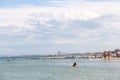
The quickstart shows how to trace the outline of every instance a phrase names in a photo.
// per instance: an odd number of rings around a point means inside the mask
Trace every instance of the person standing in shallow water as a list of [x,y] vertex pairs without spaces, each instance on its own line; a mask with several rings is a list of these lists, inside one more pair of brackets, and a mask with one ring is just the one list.
[[103,53],[103,57],[106,61],[107,57],[109,61],[110,60],[111,54],[111,52],[110,51],[106,52],[108,51],[104,51]]
[[103,53],[103,57],[106,61],[107,55],[107,51],[104,51]]
[[110,60],[111,54],[110,50],[109,52],[108,50],[108,60]]

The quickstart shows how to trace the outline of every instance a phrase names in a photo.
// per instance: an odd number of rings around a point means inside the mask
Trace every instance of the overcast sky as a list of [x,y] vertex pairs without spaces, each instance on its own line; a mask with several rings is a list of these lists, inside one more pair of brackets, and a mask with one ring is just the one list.
[[37,54],[48,54],[57,53],[57,51],[61,51],[62,53],[71,52],[94,52],[108,50],[112,50],[116,48],[120,48],[120,1],[118,0],[0,0],[0,55],[16,55]]

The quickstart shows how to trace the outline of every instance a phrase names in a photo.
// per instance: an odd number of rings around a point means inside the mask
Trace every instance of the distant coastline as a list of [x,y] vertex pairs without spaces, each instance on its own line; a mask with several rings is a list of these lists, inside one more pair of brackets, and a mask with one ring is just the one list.
[[[58,54],[44,55],[27,55],[13,56],[2,56],[1,55],[0,60],[9,60],[7,61],[16,60],[21,60],[22,58],[22,60],[26,59],[37,60],[41,60],[56,59],[98,59],[103,60],[104,59],[102,55],[104,53],[102,52],[96,52],[92,53],[72,53],[62,54]],[[110,60],[120,60],[120,49],[116,49],[112,51],[111,52],[110,50],[111,54]],[[119,55],[118,53],[119,51]]]
[[[33,55],[19,56],[14,56],[4,57],[0,57],[0,60],[10,61],[19,60],[44,60],[57,59],[93,59],[104,60],[104,58],[100,56],[99,57],[91,56],[86,56],[88,55],[83,56],[79,56],[74,54],[74,56],[72,55],[51,55],[43,56],[37,55]],[[120,58],[118,57],[111,57],[110,60],[120,60]]]

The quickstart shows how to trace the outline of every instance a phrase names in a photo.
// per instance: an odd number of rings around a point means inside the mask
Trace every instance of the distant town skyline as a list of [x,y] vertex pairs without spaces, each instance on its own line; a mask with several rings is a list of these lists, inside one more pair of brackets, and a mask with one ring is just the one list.
[[119,44],[120,36],[119,38],[120,32],[120,1],[118,0],[0,0],[0,55],[18,55],[39,54],[53,54],[59,52],[57,51],[64,52],[71,52],[69,53],[76,52],[92,52],[108,50],[113,50],[117,48],[119,48],[120,43]]

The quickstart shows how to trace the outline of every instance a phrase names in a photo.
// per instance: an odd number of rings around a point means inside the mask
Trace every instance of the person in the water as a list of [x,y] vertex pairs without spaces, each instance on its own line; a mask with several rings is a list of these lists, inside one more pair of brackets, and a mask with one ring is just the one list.
[[106,61],[106,59],[110,60],[111,54],[111,52],[109,51],[104,51],[103,53],[103,57]]
[[77,65],[77,63],[75,61],[72,66],[72,67],[76,67]]
[[107,51],[104,51],[103,54],[103,58],[106,60],[108,54]]

